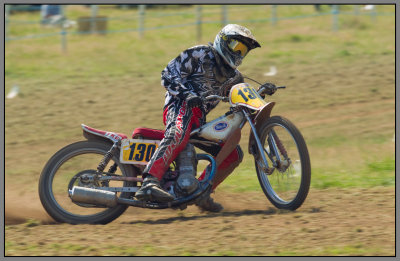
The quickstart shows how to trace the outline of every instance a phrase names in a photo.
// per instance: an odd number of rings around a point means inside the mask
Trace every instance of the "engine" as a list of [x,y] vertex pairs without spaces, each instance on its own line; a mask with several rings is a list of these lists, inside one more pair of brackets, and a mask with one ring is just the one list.
[[199,183],[196,177],[197,169],[197,165],[196,152],[194,147],[192,144],[188,143],[184,150],[183,149],[176,159],[177,166],[176,167],[179,175],[174,189],[176,194],[180,196],[185,196],[190,194],[194,192],[198,187]]

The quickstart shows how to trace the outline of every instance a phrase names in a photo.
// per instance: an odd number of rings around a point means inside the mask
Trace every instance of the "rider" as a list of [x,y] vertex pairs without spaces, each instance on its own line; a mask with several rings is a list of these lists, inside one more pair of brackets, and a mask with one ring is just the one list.
[[[177,57],[169,62],[167,66],[162,72],[161,83],[167,90],[164,108],[163,119],[166,126],[164,138],[143,172],[144,181],[141,187],[136,193],[136,198],[143,201],[152,200],[160,202],[168,202],[174,199],[172,195],[163,190],[160,186],[160,181],[172,162],[188,143],[191,130],[199,127],[205,123],[206,114],[216,107],[218,100],[204,101],[202,96],[215,94],[226,97],[233,85],[244,82],[243,76],[237,69],[248,52],[254,48],[261,47],[248,28],[234,24],[228,24],[217,34],[213,44],[195,46],[184,51]],[[237,167],[243,158],[242,148],[238,145],[218,167],[214,178],[212,191]],[[223,209],[222,205],[215,202],[209,195],[195,204],[203,210],[218,212]],[[221,147],[217,146],[206,151],[216,156]],[[204,173],[199,179],[204,177]]]

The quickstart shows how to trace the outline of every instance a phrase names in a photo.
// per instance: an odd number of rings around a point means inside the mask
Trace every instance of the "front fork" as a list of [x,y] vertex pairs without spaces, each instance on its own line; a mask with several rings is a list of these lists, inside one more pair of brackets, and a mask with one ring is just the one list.
[[[252,130],[256,143],[262,159],[262,164],[261,168],[263,172],[268,174],[268,175],[272,174],[274,168],[278,167],[277,162],[281,162],[282,161],[278,149],[284,153],[282,154],[286,159],[287,155],[286,151],[283,146],[283,145],[280,141],[274,130],[271,130],[272,135],[269,136],[269,143],[271,152],[266,151],[266,150],[262,144],[258,135],[257,132],[256,128],[251,118],[249,113],[247,111],[243,110],[243,112]],[[266,153],[271,160],[273,164],[273,168],[270,168],[266,157],[265,155]],[[276,158],[276,161],[273,159],[274,158],[270,155],[272,151]]]
[[250,117],[249,113],[245,110],[243,110],[244,115],[250,126],[254,135],[254,137],[256,141],[258,149],[261,155],[263,162],[262,171],[265,173],[270,173],[271,171],[269,167],[268,162],[265,156],[264,149],[259,138],[255,127],[251,118]]

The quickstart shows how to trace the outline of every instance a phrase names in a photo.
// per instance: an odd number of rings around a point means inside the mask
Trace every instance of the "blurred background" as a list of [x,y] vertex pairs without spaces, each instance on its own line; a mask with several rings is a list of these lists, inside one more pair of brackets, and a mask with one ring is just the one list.
[[[394,188],[395,184],[395,5],[5,5],[5,190],[6,220],[40,219],[42,210],[37,193],[38,178],[45,163],[56,151],[68,144],[83,139],[80,123],[96,128],[123,133],[129,136],[136,127],[162,128],[162,112],[165,90],[160,84],[160,74],[169,61],[191,46],[212,42],[215,36],[226,23],[238,23],[250,29],[262,47],[250,52],[239,69],[245,75],[262,82],[269,81],[287,88],[266,99],[277,102],[272,114],[287,117],[300,129],[309,147],[312,169],[311,192],[327,189]],[[243,163],[218,189],[222,193],[243,193],[261,191],[255,173],[253,159],[247,152],[249,126],[242,135],[241,145],[246,154]],[[227,105],[220,104],[206,119],[211,120],[227,110]],[[26,207],[35,210],[23,215],[19,215]],[[32,203],[28,207],[23,204],[27,199]]]

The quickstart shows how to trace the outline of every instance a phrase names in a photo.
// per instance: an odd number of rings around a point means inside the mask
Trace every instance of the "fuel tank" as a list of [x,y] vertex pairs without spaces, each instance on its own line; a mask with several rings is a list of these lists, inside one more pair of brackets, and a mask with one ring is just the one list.
[[241,111],[237,112],[229,112],[222,116],[212,121],[205,124],[196,130],[192,131],[191,136],[194,135],[197,137],[203,138],[207,140],[218,142],[225,142],[229,135],[241,125],[245,119],[244,114]]

